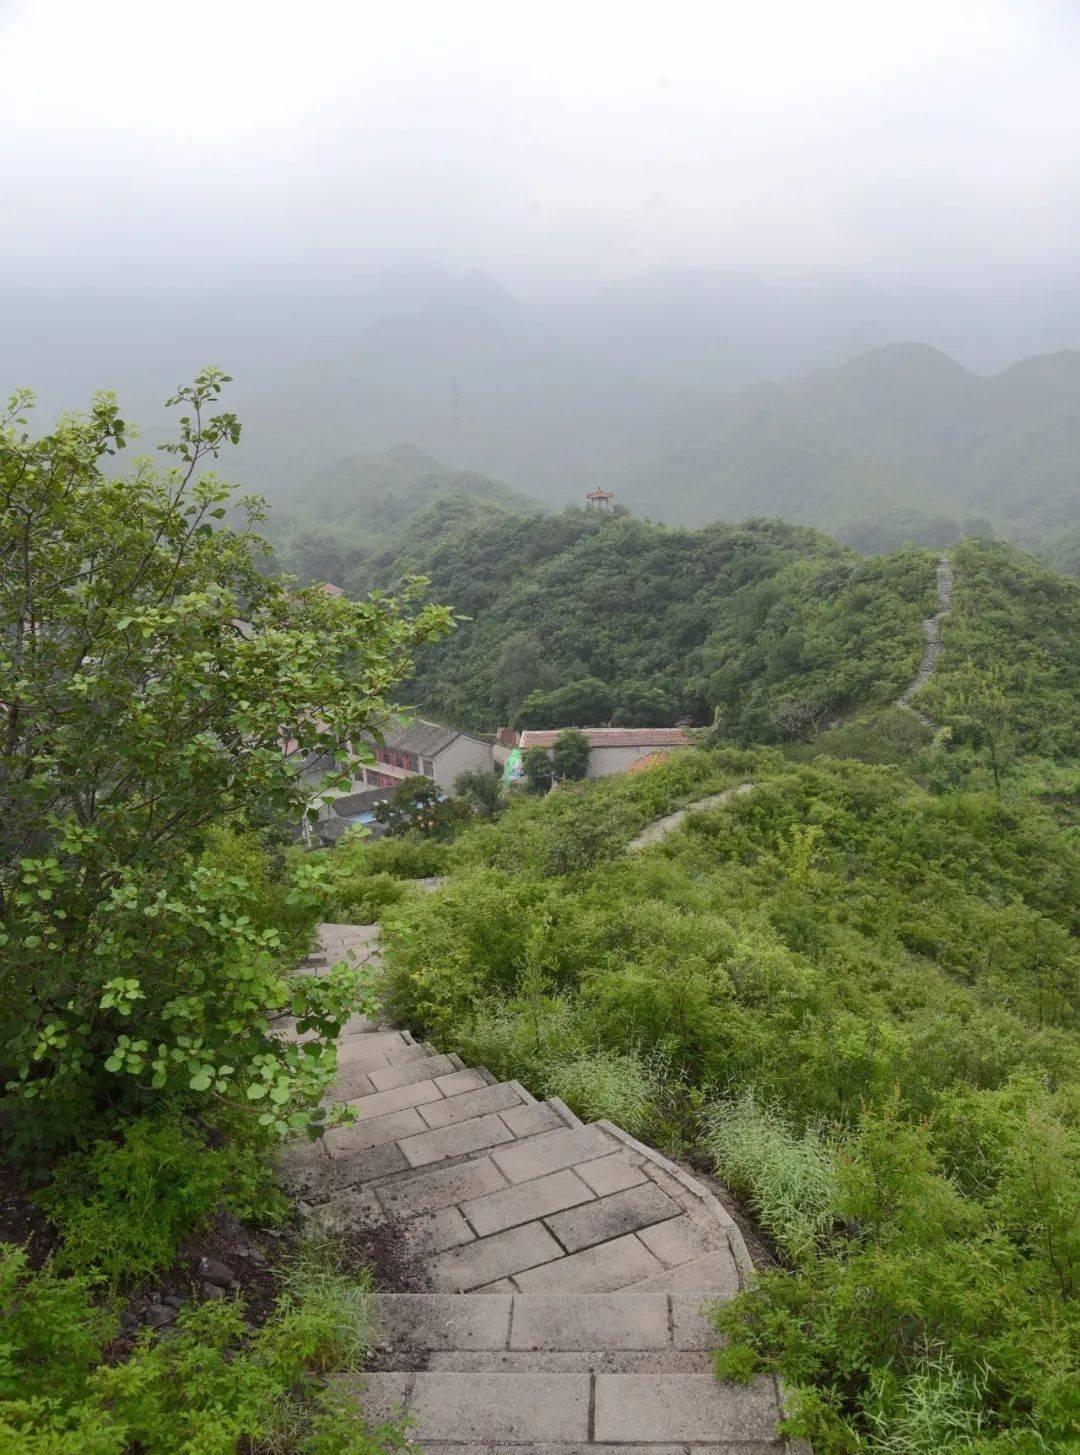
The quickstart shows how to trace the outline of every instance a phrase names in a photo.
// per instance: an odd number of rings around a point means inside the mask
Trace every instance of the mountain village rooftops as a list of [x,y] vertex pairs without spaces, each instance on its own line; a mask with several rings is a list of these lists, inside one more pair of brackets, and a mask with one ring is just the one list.
[[[588,741],[590,749],[609,748],[665,748],[690,746],[691,738],[684,728],[610,728],[580,728]],[[552,748],[563,729],[553,730],[525,730],[520,734],[519,745],[523,751],[533,747]]]

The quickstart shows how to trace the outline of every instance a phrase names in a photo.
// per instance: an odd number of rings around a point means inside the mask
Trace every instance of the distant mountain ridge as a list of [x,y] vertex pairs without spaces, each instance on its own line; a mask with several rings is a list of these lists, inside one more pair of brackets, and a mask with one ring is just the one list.
[[709,424],[697,424],[712,440],[664,453],[624,473],[617,486],[620,499],[638,511],[688,523],[768,514],[837,531],[853,541],[871,525],[921,521],[920,538],[939,545],[932,527],[952,525],[955,536],[994,530],[1034,544],[1080,521],[1080,352],[1068,351],[1021,360],[995,376],[978,376],[927,344],[890,344],[792,383],[756,386],[720,402]]
[[[350,451],[305,482],[281,481],[275,492],[285,511],[307,520],[382,535],[448,490],[519,509],[526,498],[497,480],[501,476],[551,508],[578,501],[592,485],[604,485],[635,512],[669,523],[693,525],[768,516],[825,529],[862,550],[889,550],[911,540],[936,548],[968,535],[1003,535],[1064,562],[1076,554],[1066,534],[1080,525],[1080,352],[1069,350],[1022,359],[996,374],[976,374],[940,350],[918,342],[890,343],[796,379],[734,388],[716,370],[695,377],[691,359],[683,388],[649,373],[649,360],[628,347],[622,359],[569,352],[521,321],[512,299],[483,296],[385,316],[357,339],[321,402],[325,412],[350,407],[369,433],[378,417],[417,443],[384,451]],[[438,487],[417,489],[425,476]]]

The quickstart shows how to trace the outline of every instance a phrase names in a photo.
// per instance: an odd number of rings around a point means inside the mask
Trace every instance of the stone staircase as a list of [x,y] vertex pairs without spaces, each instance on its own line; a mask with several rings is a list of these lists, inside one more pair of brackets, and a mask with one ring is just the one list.
[[[741,1235],[724,1209],[696,1179],[606,1121],[586,1126],[558,1099],[539,1102],[518,1082],[498,1082],[483,1068],[470,1068],[401,1032],[355,1016],[342,1032],[335,1098],[351,1101],[361,1114],[355,1125],[285,1150],[281,1168],[306,1214],[332,1230],[361,1230],[389,1250],[399,1290],[377,1296],[378,1350],[371,1373],[344,1377],[371,1420],[401,1409],[412,1419],[411,1437],[435,1455],[510,1455],[509,1446],[543,1455],[585,1455],[586,1448],[619,1450],[632,1455],[687,1455],[691,1449],[736,1455],[795,1450],[775,1432],[781,1404],[774,1380],[762,1378],[745,1387],[716,1382],[709,1353],[717,1338],[703,1309],[737,1291],[752,1268]],[[342,959],[363,960],[376,952],[377,926],[323,925],[320,950],[307,964],[315,975]]]

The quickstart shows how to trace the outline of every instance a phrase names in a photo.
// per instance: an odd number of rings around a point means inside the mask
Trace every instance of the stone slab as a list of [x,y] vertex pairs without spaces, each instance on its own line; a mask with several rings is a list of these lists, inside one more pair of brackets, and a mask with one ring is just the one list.
[[510,1318],[511,1298],[507,1296],[470,1295],[467,1299],[453,1295],[421,1294],[379,1294],[375,1301],[375,1315],[380,1341],[420,1350],[497,1350],[505,1346]]
[[611,1150],[612,1144],[602,1131],[594,1126],[551,1131],[494,1154],[493,1159],[510,1182],[518,1183],[572,1166],[576,1163],[593,1159]]
[[631,1234],[561,1258],[558,1262],[522,1273],[513,1280],[522,1292],[552,1292],[583,1293],[614,1292],[640,1282],[651,1274],[662,1270],[662,1264]]
[[333,1084],[324,1098],[324,1103],[348,1100],[367,1094],[371,1094],[374,1090],[369,1074],[360,1067],[354,1065],[338,1070]]
[[587,1441],[590,1395],[589,1375],[541,1374],[470,1374],[423,1372],[411,1377],[411,1384],[403,1384],[401,1376],[367,1375],[359,1381],[365,1415],[374,1421],[386,1411],[387,1403],[404,1400],[414,1423],[409,1435],[421,1444],[442,1440],[459,1444],[477,1440],[517,1444],[533,1441]]
[[687,1218],[681,1206],[648,1181],[641,1185],[591,1202],[581,1207],[554,1214],[546,1219],[547,1225],[567,1250],[572,1253],[671,1218]]
[[509,1345],[512,1350],[574,1350],[583,1351],[661,1349],[670,1346],[669,1301],[665,1294],[593,1294],[583,1296],[571,1295],[550,1296],[519,1294],[514,1298]]
[[730,1251],[722,1250],[674,1268],[666,1268],[643,1280],[635,1287],[635,1291],[697,1292],[703,1295],[711,1294],[716,1297],[732,1297],[740,1287],[738,1270]]
[[714,1251],[727,1251],[728,1245],[722,1229],[717,1228],[712,1236],[686,1216],[667,1222],[661,1222],[653,1226],[641,1229],[639,1235],[647,1247],[669,1267],[676,1266],[701,1258]]
[[[528,1455],[689,1455],[687,1447],[680,1445],[602,1445],[592,1442],[587,1445],[571,1444],[552,1445],[545,1443],[533,1443],[528,1448]],[[526,1455],[520,1448],[496,1445],[488,1447],[487,1455]],[[757,1450],[738,1450],[721,1452],[721,1455],[758,1455]],[[448,1451],[437,1452],[429,1444],[424,1455],[448,1455]]]
[[425,1047],[409,1039],[404,1039],[400,1045],[389,1045],[386,1052],[387,1059],[390,1064],[396,1065],[427,1058],[430,1054]]
[[505,1187],[507,1182],[488,1157],[479,1159],[448,1168],[432,1170],[376,1189],[378,1198],[391,1216],[406,1219],[443,1207],[467,1201]]
[[396,1142],[388,1142],[342,1157],[328,1159],[328,1171],[323,1180],[323,1189],[327,1197],[337,1191],[406,1170],[409,1165]]
[[366,1035],[377,1032],[378,1028],[375,1022],[360,1014],[354,1014],[344,1024],[340,1033],[340,1039],[345,1039],[360,1034]]
[[282,1148],[277,1155],[277,1168],[283,1180],[302,1194],[306,1195],[319,1188],[330,1170],[330,1159],[322,1141],[311,1142],[306,1140],[291,1143]]
[[507,1230],[448,1251],[431,1260],[427,1272],[433,1288],[438,1291],[464,1292],[562,1257],[562,1249],[541,1223],[535,1222]]
[[445,1158],[464,1155],[511,1141],[513,1136],[495,1113],[451,1126],[430,1130],[408,1138],[398,1144],[408,1164],[414,1167],[420,1167]]
[[[401,1049],[410,1045],[398,1030],[373,1031],[361,1038],[355,1037],[351,1038],[338,1047],[338,1065],[362,1064],[369,1058],[383,1057],[382,1064],[386,1064],[385,1059],[391,1048]],[[373,1064],[380,1064],[377,1058]]]
[[722,1346],[724,1339],[714,1328],[707,1311],[715,1299],[687,1293],[670,1295],[673,1343],[676,1348],[711,1350]]
[[462,1209],[477,1233],[484,1236],[511,1226],[531,1221],[587,1201],[592,1197],[592,1193],[570,1170],[566,1169],[513,1187],[503,1189],[463,1204]]
[[433,1254],[474,1241],[475,1235],[458,1209],[451,1207],[424,1214],[404,1226],[403,1236],[410,1249],[416,1253]]
[[400,1088],[412,1082],[426,1081],[448,1073],[454,1068],[449,1058],[441,1055],[431,1056],[425,1053],[423,1056],[371,1070],[369,1074],[373,1085],[377,1091],[388,1091],[394,1088]]
[[479,1089],[492,1083],[493,1078],[489,1078],[476,1069],[454,1070],[445,1075],[436,1077],[436,1082],[442,1094],[448,1098]]
[[429,1127],[445,1126],[492,1112],[502,1112],[509,1108],[521,1105],[521,1099],[511,1083],[497,1083],[478,1090],[440,1099],[437,1103],[430,1104],[421,1114]]
[[541,1101],[530,1105],[520,1106],[513,1110],[502,1112],[502,1118],[515,1137],[524,1138],[565,1125],[554,1109]]
[[323,1140],[329,1155],[334,1159],[350,1156],[357,1152],[414,1134],[425,1129],[425,1124],[415,1108],[407,1106],[403,1109],[391,1111],[386,1115],[361,1120],[350,1126],[332,1129],[325,1134]]
[[575,1165],[574,1171],[598,1196],[606,1196],[637,1185],[647,1180],[643,1171],[630,1163],[624,1154],[618,1152],[586,1163]]
[[433,1101],[443,1100],[433,1080],[419,1078],[403,1085],[350,1099],[362,1118],[378,1118],[387,1113]]
[[600,1374],[595,1380],[595,1437],[597,1441],[632,1442],[670,1441],[705,1442],[769,1440],[776,1438],[777,1402],[772,1382],[762,1378],[747,1386],[718,1382],[709,1374]]
[[385,1221],[385,1215],[372,1190],[366,1187],[346,1188],[315,1209],[319,1226],[329,1232],[371,1228]]

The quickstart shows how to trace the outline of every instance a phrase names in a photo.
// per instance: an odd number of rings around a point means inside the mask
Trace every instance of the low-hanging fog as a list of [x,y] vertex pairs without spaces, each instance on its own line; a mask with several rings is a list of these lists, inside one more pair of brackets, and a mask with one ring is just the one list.
[[523,488],[560,500],[676,451],[704,447],[723,401],[765,379],[789,380],[893,341],[920,341],[985,374],[1027,355],[1080,347],[1080,18],[1070,0],[915,0],[902,7],[847,1],[644,5],[355,4],[193,0],[181,9],[125,0],[0,0],[2,174],[0,388],[33,387],[47,412],[81,403],[93,387],[114,387],[152,440],[161,418],[155,404],[205,361],[221,363],[237,377],[231,400],[248,427],[242,465],[250,483],[287,492],[334,458],[409,441],[456,466],[497,472]]

